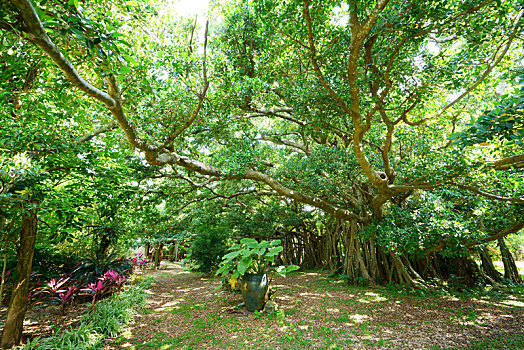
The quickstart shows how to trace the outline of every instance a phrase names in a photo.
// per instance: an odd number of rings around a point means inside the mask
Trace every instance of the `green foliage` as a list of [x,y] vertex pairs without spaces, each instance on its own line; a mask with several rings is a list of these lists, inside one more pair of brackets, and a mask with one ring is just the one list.
[[115,253],[105,257],[101,252],[96,252],[93,257],[83,257],[78,260],[79,265],[75,269],[73,272],[73,277],[86,283],[90,283],[104,275],[107,272],[111,270],[115,271],[122,275],[127,276],[132,272],[132,268],[128,259],[120,257],[118,257]]
[[[246,274],[261,274],[269,272],[267,269],[275,263],[275,259],[283,249],[280,240],[267,241],[263,240],[260,242],[251,238],[242,238],[239,244],[234,245],[228,249],[230,252],[222,257],[222,261],[215,275],[221,274],[224,278],[231,276],[231,283],[234,285],[239,278]],[[284,276],[289,272],[300,269],[295,265],[291,265],[286,267],[282,266],[275,267],[273,270],[279,275]]]
[[36,245],[33,260],[33,270],[44,280],[55,278],[63,274],[71,271],[76,257],[61,251],[52,245],[43,243]]
[[[315,221],[329,205],[337,215],[350,212],[361,217],[359,228],[375,215],[372,198],[386,197],[384,222],[372,224],[368,231],[386,249],[397,254],[420,254],[444,240],[447,254],[461,254],[464,242],[481,238],[521,219],[522,208],[507,202],[498,206],[473,197],[454,194],[411,192],[410,188],[467,186],[504,196],[523,197],[524,181],[518,169],[498,173],[485,163],[521,152],[523,134],[522,103],[523,89],[511,76],[522,67],[522,26],[514,19],[520,8],[514,0],[479,3],[467,0],[427,2],[390,1],[363,40],[354,69],[349,63],[353,38],[348,5],[341,1],[310,2],[312,45],[301,1],[215,1],[212,12],[221,20],[211,26],[206,62],[211,85],[197,118],[191,121],[202,85],[202,41],[190,20],[175,18],[164,3],[148,1],[32,1],[36,11],[52,41],[87,82],[104,91],[112,74],[120,87],[124,113],[136,138],[161,152],[147,161],[168,152],[181,163],[163,167],[147,165],[142,153],[131,150],[120,132],[108,132],[82,144],[77,140],[109,122],[107,108],[75,90],[65,76],[43,52],[19,36],[23,23],[16,6],[8,4],[0,9],[0,125],[0,218],[11,224],[6,245],[16,246],[17,220],[31,198],[39,201],[39,241],[71,255],[87,255],[89,250],[123,251],[135,242],[158,242],[197,235],[190,254],[198,269],[212,270],[229,237],[274,238],[276,233],[303,229],[305,220]],[[84,261],[84,275],[90,281],[112,268],[108,262]],[[369,168],[379,171],[390,169],[387,187],[372,183]],[[221,168],[219,177],[199,173],[193,165],[201,162]],[[358,21],[364,24],[372,6],[365,2],[358,5]],[[494,89],[501,83],[508,83],[515,92],[498,97]],[[460,147],[493,141],[491,148]],[[254,255],[240,259],[244,273]],[[454,104],[449,102],[466,90],[468,94]],[[181,127],[188,127],[172,141],[173,132]],[[363,153],[358,162],[354,152],[360,147]],[[288,188],[288,198],[282,197],[282,185]],[[390,197],[401,191],[407,198]],[[317,72],[313,72],[313,58],[318,62]],[[451,133],[457,141],[447,144]],[[365,131],[356,135],[360,123]],[[340,106],[351,105],[351,113]],[[254,171],[258,176],[243,176]]]
[[520,87],[516,87],[513,93],[501,96],[496,106],[482,115],[471,125],[465,130],[459,133],[452,135],[453,140],[462,147],[485,143],[497,139],[502,143],[507,143],[508,145],[515,144],[521,147],[524,146],[524,75],[520,75]]
[[524,232],[520,231],[522,232],[512,235],[506,236],[505,241],[511,253],[512,253],[516,260],[524,260]]
[[35,345],[33,344],[29,344],[22,349],[47,350],[55,350],[57,349],[72,350],[78,349],[83,350],[96,350],[101,348],[102,335],[93,331],[89,324],[81,323],[77,328],[73,329],[59,330],[52,336],[42,340]]
[[220,274],[225,275],[233,275],[234,278],[238,278],[246,273],[259,274],[265,273],[268,267],[275,262],[275,258],[283,249],[280,240],[274,240],[270,242],[264,240],[259,243],[257,240],[250,238],[242,238],[239,244],[234,245],[228,249],[230,252],[222,257],[221,267],[217,270],[216,275]]
[[226,228],[219,226],[212,226],[199,232],[199,233],[191,244],[191,245],[187,259],[193,263],[196,271],[205,272],[210,272],[218,267],[222,257],[227,252],[227,242],[229,235]]
[[477,226],[474,222],[469,221],[455,211],[452,203],[445,201],[437,195],[427,192],[419,192],[412,200],[408,207],[404,209],[393,205],[384,219],[365,228],[364,237],[374,236],[377,243],[387,251],[400,255],[406,254],[423,256],[426,251],[445,241],[445,248],[441,253],[448,256],[467,253],[464,243],[473,240],[478,237]]

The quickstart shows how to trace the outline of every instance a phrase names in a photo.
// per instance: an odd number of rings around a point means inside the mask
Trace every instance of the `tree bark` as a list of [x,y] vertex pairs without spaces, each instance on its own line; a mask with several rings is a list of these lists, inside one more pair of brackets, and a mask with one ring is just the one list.
[[513,257],[506,244],[503,238],[498,240],[504,266],[504,278],[508,279],[515,283],[523,283],[522,277],[520,276]]
[[33,208],[22,214],[22,223],[19,248],[17,254],[17,264],[16,269],[18,278],[15,283],[10,302],[7,317],[2,335],[1,343],[1,347],[5,349],[10,349],[15,345],[19,345],[22,339],[23,323],[27,307],[27,298],[36,238],[37,228],[37,209]]
[[1,277],[0,284],[0,306],[1,306],[3,299],[3,292],[5,276],[6,272],[7,255],[6,252],[3,256],[3,264]]
[[479,253],[481,260],[482,265],[482,269],[486,275],[490,277],[494,282],[501,283],[502,281],[502,276],[495,268],[490,255],[486,247],[483,247],[479,249]]
[[152,256],[151,252],[151,248],[149,243],[147,243],[144,248],[145,251],[144,254],[147,259],[150,260]]

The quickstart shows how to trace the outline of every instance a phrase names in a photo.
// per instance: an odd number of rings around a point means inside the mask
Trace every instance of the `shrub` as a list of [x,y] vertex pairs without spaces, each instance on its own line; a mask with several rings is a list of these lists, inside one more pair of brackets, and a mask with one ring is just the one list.
[[73,267],[76,257],[72,257],[71,254],[67,254],[60,251],[55,247],[50,245],[36,245],[33,260],[33,270],[40,275],[43,280],[48,280],[53,278],[57,278],[62,275],[71,271]]
[[135,257],[131,258],[128,259],[131,266],[134,269],[140,268],[147,264],[148,260],[147,258],[143,257],[142,258],[142,253],[138,253]]
[[43,286],[35,288],[29,292],[28,299],[29,300],[35,303],[41,302],[44,298],[48,299],[53,303],[59,305],[62,315],[64,315],[66,307],[70,304],[77,295],[80,290],[80,286],[74,284],[68,285],[71,281],[70,277],[64,277],[57,280],[53,279]]
[[23,348],[25,350],[33,349],[36,350],[55,350],[59,349],[64,350],[93,350],[100,349],[103,336],[94,331],[90,325],[82,322],[76,329],[67,329],[63,331],[59,330],[52,336],[36,343],[34,341]]
[[121,275],[117,272],[110,270],[105,273],[102,277],[99,277],[97,281],[87,285],[87,288],[82,289],[83,292],[87,294],[92,295],[92,304],[94,304],[101,299],[106,295],[111,293],[120,291],[126,279],[126,275]]
[[193,269],[200,272],[210,272],[217,268],[222,256],[227,252],[227,248],[226,241],[228,237],[226,230],[220,227],[213,228],[209,227],[207,230],[203,230],[198,235],[191,245],[189,254],[187,260],[194,264]]
[[145,306],[146,295],[145,290],[149,287],[152,282],[151,278],[132,286],[124,292],[113,296],[100,302],[95,306],[90,307],[88,313],[82,317],[82,322],[90,323],[95,331],[109,337],[113,337],[122,332],[124,326],[131,321],[135,314],[135,308]]

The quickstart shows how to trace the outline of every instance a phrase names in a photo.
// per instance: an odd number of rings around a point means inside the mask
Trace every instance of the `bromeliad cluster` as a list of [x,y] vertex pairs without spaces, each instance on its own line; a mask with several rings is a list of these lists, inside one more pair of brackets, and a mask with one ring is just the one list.
[[[110,270],[100,277],[93,283],[87,283],[73,279],[69,276],[65,276],[59,279],[53,279],[42,286],[36,286],[28,293],[28,301],[35,305],[46,301],[58,306],[63,316],[67,307],[72,303],[74,299],[80,298],[85,300],[86,297],[91,297],[93,305],[103,298],[121,290],[128,277],[113,270]],[[86,287],[82,288],[83,284]]]
[[117,271],[109,270],[101,277],[95,282],[88,284],[86,288],[82,289],[83,292],[88,294],[92,296],[92,303],[94,304],[105,296],[112,293],[120,291],[122,287],[126,280],[126,275],[120,275]]
[[65,313],[66,308],[73,301],[80,291],[80,284],[71,284],[72,281],[70,277],[65,277],[58,279],[53,279],[43,286],[35,288],[28,293],[28,301],[35,303],[40,303],[47,299],[52,303],[58,306],[63,316]]
[[[45,303],[49,303],[57,306],[62,314],[65,314],[67,308],[75,299],[79,299],[81,303],[91,300],[93,305],[102,299],[112,294],[120,291],[133,271],[143,266],[147,263],[147,259],[142,258],[140,254],[133,258],[114,258],[110,256],[100,260],[84,258],[80,259],[74,270],[60,278],[52,279],[46,283],[42,283],[37,273],[31,273],[31,286],[27,298],[29,303],[34,304]],[[4,279],[9,282],[7,278]]]

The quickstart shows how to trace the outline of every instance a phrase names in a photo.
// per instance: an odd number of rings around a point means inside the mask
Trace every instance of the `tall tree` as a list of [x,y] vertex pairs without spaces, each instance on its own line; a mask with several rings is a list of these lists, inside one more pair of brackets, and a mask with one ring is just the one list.
[[[481,198],[507,203],[513,216],[503,227],[491,226],[459,243],[465,248],[523,228],[523,182],[516,169],[510,167],[494,173],[476,147],[458,149],[448,138],[476,118],[478,111],[491,109],[500,97],[495,90],[500,81],[512,84],[512,72],[521,61],[522,9],[512,1],[349,1],[314,2],[305,1],[246,1],[216,2],[225,19],[216,25],[209,46],[207,28],[199,51],[193,39],[194,26],[142,11],[150,23],[161,23],[156,29],[131,36],[129,29],[118,25],[125,15],[117,11],[103,20],[104,7],[93,1],[77,6],[36,8],[28,1],[12,0],[10,25],[51,59],[75,87],[105,105],[131,146],[139,150],[150,165],[162,168],[171,175],[194,179],[198,173],[204,182],[244,181],[247,190],[257,181],[262,189],[321,210],[334,218],[329,231],[344,237],[345,272],[371,280],[394,280],[411,284],[419,275],[408,259],[377,245],[375,232],[366,241],[357,236],[363,227],[383,218],[396,207],[407,208],[412,197],[439,195],[440,199],[451,202],[457,191],[482,203]],[[493,144],[492,154],[503,159],[520,155],[520,150],[512,144]],[[420,249],[422,254],[433,254],[453,243],[439,236]],[[83,62],[76,48],[88,49],[91,68]],[[146,1],[130,8],[131,14],[150,7]],[[449,206],[445,217],[456,217]],[[466,210],[460,217],[469,220]],[[484,235],[495,228],[497,233]]]

